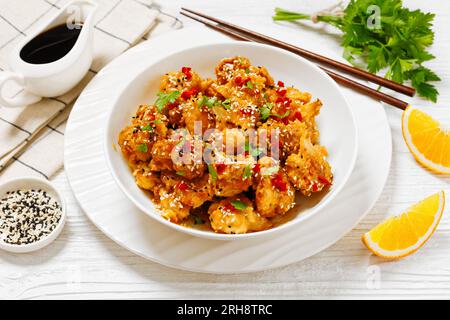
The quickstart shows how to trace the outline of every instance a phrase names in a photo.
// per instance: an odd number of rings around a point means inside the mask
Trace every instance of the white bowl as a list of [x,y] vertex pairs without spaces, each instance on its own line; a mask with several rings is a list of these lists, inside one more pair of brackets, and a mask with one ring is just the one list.
[[[259,237],[277,232],[302,222],[321,210],[339,193],[353,170],[357,153],[357,133],[354,118],[346,100],[336,83],[314,64],[290,52],[263,44],[240,42],[226,42],[210,45],[196,46],[173,54],[149,65],[131,81],[127,84],[121,92],[116,93],[118,97],[110,108],[105,130],[104,145],[106,160],[112,175],[121,189],[134,204],[149,216],[173,229],[192,235],[211,239],[230,240]],[[161,77],[166,72],[178,70],[183,66],[189,66],[202,76],[214,77],[214,68],[222,58],[240,55],[248,57],[253,65],[265,66],[276,81],[281,80],[288,86],[293,85],[300,90],[312,93],[313,97],[322,99],[323,106],[317,119],[320,132],[320,141],[329,151],[328,159],[333,169],[334,176],[333,185],[323,196],[306,199],[297,207],[291,210],[297,210],[298,214],[288,222],[268,230],[245,234],[222,234],[185,227],[172,223],[163,218],[151,200],[136,184],[126,161],[120,151],[117,141],[120,130],[127,125],[140,104],[154,102]]]
[[13,179],[5,182],[0,185],[0,200],[4,197],[8,191],[13,191],[23,189],[41,189],[46,192],[60,204],[62,213],[59,223],[53,231],[45,237],[33,243],[21,245],[9,244],[0,240],[0,249],[15,253],[26,253],[38,250],[46,246],[55,240],[61,232],[65,224],[66,218],[66,207],[64,199],[54,186],[48,181],[43,179],[32,177],[24,177],[22,178]]

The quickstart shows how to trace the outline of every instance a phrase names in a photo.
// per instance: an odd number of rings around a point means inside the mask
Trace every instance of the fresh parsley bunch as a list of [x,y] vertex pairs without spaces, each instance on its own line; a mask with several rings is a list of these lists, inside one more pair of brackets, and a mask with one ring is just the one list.
[[[400,83],[410,80],[419,95],[434,102],[437,100],[438,92],[430,82],[441,80],[434,72],[422,64],[435,58],[427,49],[434,41],[434,33],[431,28],[435,15],[417,10],[412,11],[403,7],[401,0],[351,0],[345,9],[339,14],[318,14],[314,19],[334,26],[343,31],[343,36],[344,58],[354,65],[359,66],[358,62],[363,62],[363,66],[371,73],[376,73],[382,70],[387,70],[384,77]],[[288,21],[313,19],[310,15],[284,10],[276,7],[273,19]],[[380,14],[378,27],[368,24],[369,19],[374,19],[374,12],[370,10],[369,6],[377,6]]]

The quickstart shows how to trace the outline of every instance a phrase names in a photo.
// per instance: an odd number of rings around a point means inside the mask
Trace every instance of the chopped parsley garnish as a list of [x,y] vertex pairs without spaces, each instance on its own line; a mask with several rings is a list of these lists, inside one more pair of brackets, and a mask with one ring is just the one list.
[[184,171],[176,171],[176,174],[180,176],[184,176],[185,175]]
[[247,81],[247,82],[244,87],[250,89],[254,89],[254,86],[252,82],[251,81]]
[[243,210],[247,208],[247,204],[239,200],[233,200],[229,202],[231,203],[231,204],[235,209],[239,210]]
[[210,174],[213,180],[216,180],[217,178],[217,173],[213,165],[211,164],[209,164],[208,167],[209,174]]
[[251,165],[247,165],[244,169],[243,178],[244,180],[248,179],[252,177],[252,172],[250,166]]
[[288,116],[289,116],[290,112],[289,110],[287,111],[282,115],[276,114],[272,114],[272,116],[282,119]]
[[262,150],[258,148],[254,148],[248,141],[245,142],[244,151],[249,153],[250,155],[254,157],[258,157],[262,152]]
[[157,119],[153,121],[154,124],[158,124],[162,123],[162,121],[158,119]]
[[200,224],[204,224],[206,222],[198,216],[197,215],[193,215],[194,220],[194,224],[196,225]]
[[246,68],[245,71],[246,74],[249,74],[250,72],[249,68]]
[[149,124],[141,128],[142,131],[153,131],[153,127]]
[[250,151],[251,156],[256,157],[257,157],[262,154],[262,150],[258,148],[255,148],[251,150],[251,153]]
[[260,109],[260,111],[261,119],[264,120],[268,119],[270,117],[270,113],[273,106],[273,104],[271,103],[265,103]]
[[221,105],[227,110],[229,110],[231,106],[231,102],[230,99],[227,99],[223,101],[222,100]]
[[148,150],[148,145],[145,143],[143,143],[137,146],[137,150],[143,153],[146,153]]
[[199,107],[208,106],[206,107],[211,108],[216,104],[217,100],[217,97],[212,97],[210,98],[206,96],[202,96],[202,98],[199,103]]
[[158,97],[155,103],[156,106],[158,111],[161,113],[165,106],[169,103],[174,103],[177,98],[179,97],[180,93],[179,91],[172,91],[174,92],[167,93],[159,92],[157,95]]

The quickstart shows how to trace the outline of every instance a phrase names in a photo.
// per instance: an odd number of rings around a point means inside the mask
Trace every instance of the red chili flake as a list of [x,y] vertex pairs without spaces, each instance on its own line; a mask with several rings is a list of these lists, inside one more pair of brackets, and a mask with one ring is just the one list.
[[240,86],[241,85],[244,83],[242,77],[240,76],[236,76],[234,79],[235,84]]
[[290,105],[292,101],[292,100],[286,97],[278,97],[275,102],[278,103],[282,104],[284,107],[288,108]]
[[287,183],[283,181],[282,177],[280,173],[278,173],[275,177],[271,179],[272,184],[278,189],[283,192],[287,191]]
[[193,96],[195,96],[198,92],[196,88],[194,88],[190,90],[184,90],[181,95],[181,97],[185,100],[187,100]]
[[276,121],[281,122],[286,125],[289,123],[289,120],[287,116],[283,118],[279,118],[279,117],[272,116],[272,118]]
[[192,78],[191,69],[190,67],[182,67],[181,72],[182,70],[183,75],[184,73],[188,81],[189,80]]
[[315,192],[319,191],[318,190],[318,186],[317,183],[314,183],[312,187],[312,191]]
[[260,164],[255,164],[253,168],[252,169],[253,173],[255,173],[255,174],[260,172],[261,166]]
[[225,171],[226,167],[226,165],[222,163],[218,163],[220,164],[216,164],[216,172],[219,174],[223,173]]
[[246,116],[249,116],[253,114],[253,109],[251,108],[242,108],[244,109],[240,109],[240,113]]
[[236,208],[230,203],[228,203],[224,205],[223,208],[223,209],[227,211],[234,212],[236,211]]
[[326,185],[330,185],[331,183],[329,180],[324,177],[320,175],[318,176],[318,180],[322,183]]
[[275,91],[281,96],[285,96],[287,91],[288,90],[284,89],[279,88]]
[[182,191],[184,191],[188,189],[189,187],[185,182],[181,181],[180,183],[179,181],[177,188]]
[[300,121],[302,121],[302,115],[300,111],[298,111],[294,114],[294,118]]
[[278,81],[277,84],[279,87],[284,87],[284,82],[280,81]]
[[166,105],[169,110],[176,109],[174,108],[178,107],[178,103],[176,102],[172,103],[169,103]]

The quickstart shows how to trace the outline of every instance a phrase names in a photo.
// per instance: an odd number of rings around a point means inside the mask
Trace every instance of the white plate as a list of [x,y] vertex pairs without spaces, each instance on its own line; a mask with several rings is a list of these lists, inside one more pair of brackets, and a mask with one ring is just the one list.
[[[105,129],[104,147],[108,165],[114,178],[123,191],[136,206],[151,217],[171,228],[192,235],[212,239],[231,240],[255,238],[283,231],[298,224],[311,217],[327,205],[340,191],[348,179],[354,166],[357,153],[357,131],[352,113],[340,89],[335,82],[314,64],[292,53],[274,47],[256,43],[226,41],[221,43],[202,45],[187,49],[183,49],[160,60],[146,60],[140,63],[142,69],[127,85],[123,90],[117,92],[118,98],[112,103]],[[144,191],[138,187],[117,142],[120,131],[130,123],[130,119],[135,113],[138,106],[155,100],[162,75],[169,71],[178,70],[185,65],[191,67],[203,77],[215,78],[214,69],[221,59],[238,55],[248,57],[253,65],[265,66],[275,80],[281,80],[288,86],[292,85],[312,94],[313,99],[318,98],[324,103],[317,121],[320,132],[320,141],[327,149],[329,153],[328,159],[333,169],[333,184],[330,190],[308,199],[302,199],[299,206],[293,208],[295,215],[290,221],[271,229],[254,233],[230,235],[188,228],[172,223],[162,217],[159,211]]]
[[[126,52],[101,71],[90,83],[78,100],[72,112],[66,129],[65,150],[65,167],[68,178],[75,195],[84,211],[94,224],[118,244],[147,259],[172,267],[201,272],[222,273],[250,272],[283,266],[301,260],[317,253],[331,245],[352,229],[374,204],[382,190],[388,175],[391,157],[391,134],[382,104],[348,90],[343,90],[356,119],[359,138],[358,154],[355,167],[345,187],[327,207],[299,225],[282,233],[260,239],[248,239],[226,242],[194,237],[177,232],[151,219],[131,203],[116,184],[107,167],[103,149],[103,125],[106,121],[108,109],[117,98],[117,93],[141,71],[141,63],[147,66],[149,60],[155,61],[183,47],[220,42],[228,38],[204,28],[197,28],[178,31],[146,42]],[[334,55],[317,48],[329,57]]]

